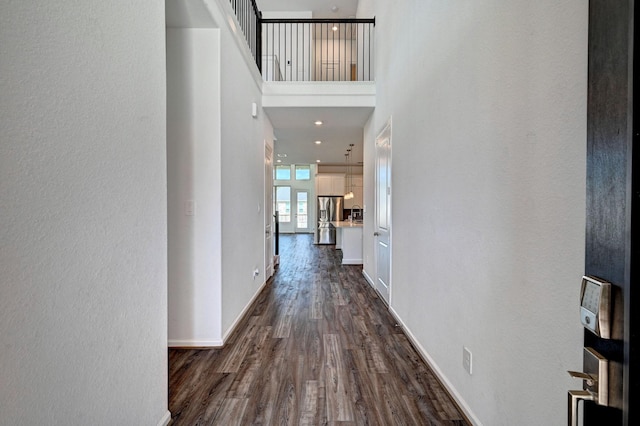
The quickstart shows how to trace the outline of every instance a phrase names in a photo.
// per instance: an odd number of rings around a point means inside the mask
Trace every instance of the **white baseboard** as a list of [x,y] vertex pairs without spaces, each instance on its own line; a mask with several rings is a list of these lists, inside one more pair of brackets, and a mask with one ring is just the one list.
[[366,280],[370,285],[372,287],[375,289],[375,285],[373,280],[363,268],[362,273]]
[[443,385],[452,396],[458,405],[473,425],[482,426],[481,422],[473,412],[466,402],[447,378],[432,358],[426,351],[403,321],[396,311],[392,307],[388,307],[390,312],[398,323],[402,326],[403,330],[422,358],[434,372]]
[[179,348],[222,348],[228,338],[236,328],[240,322],[244,317],[264,288],[267,282],[265,281],[256,292],[248,303],[224,335],[223,334],[222,340],[190,340],[168,339],[168,347]]
[[342,264],[349,265],[360,265],[363,263],[362,259],[344,259],[343,257]]
[[167,426],[171,420],[171,414],[169,410],[167,410],[161,419],[157,424],[159,426]]
[[171,347],[199,348],[219,348],[223,346],[224,342],[221,340],[187,340],[169,339],[168,342],[168,346]]
[[245,316],[250,308],[251,308],[254,302],[261,293],[268,282],[266,281],[262,283],[262,284],[253,296],[249,302],[248,302],[229,328],[223,335],[223,345],[239,324]]

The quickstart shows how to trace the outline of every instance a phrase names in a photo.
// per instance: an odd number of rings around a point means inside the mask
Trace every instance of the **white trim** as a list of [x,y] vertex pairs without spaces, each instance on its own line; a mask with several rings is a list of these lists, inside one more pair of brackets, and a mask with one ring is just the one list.
[[169,410],[166,410],[165,414],[163,416],[157,424],[159,426],[167,426],[171,420],[171,414]]
[[389,307],[389,311],[395,319],[398,324],[402,327],[405,334],[417,350],[419,354],[424,361],[431,368],[447,391],[450,393],[466,416],[471,421],[473,425],[481,426],[483,425],[456,389],[444,374],[432,357],[427,352],[403,321],[397,312],[391,307]]
[[364,276],[366,281],[368,282],[371,287],[375,289],[374,281],[373,280],[365,270],[363,268],[362,272],[363,276]]
[[205,348],[221,348],[224,344],[223,340],[187,340],[172,339],[168,340],[168,347],[182,347]]
[[262,87],[262,108],[281,107],[306,107],[310,106],[323,107],[360,107],[373,109],[376,105],[376,82],[276,82],[264,81]]
[[354,259],[348,258],[343,258],[342,263],[344,265],[359,265],[363,264],[363,259],[361,258],[352,258]]
[[254,302],[261,293],[268,282],[266,281],[262,283],[262,284],[253,296],[249,302],[248,302],[232,324],[224,334],[222,340],[224,344],[228,338],[235,330],[238,325],[246,315],[251,307],[252,307]]

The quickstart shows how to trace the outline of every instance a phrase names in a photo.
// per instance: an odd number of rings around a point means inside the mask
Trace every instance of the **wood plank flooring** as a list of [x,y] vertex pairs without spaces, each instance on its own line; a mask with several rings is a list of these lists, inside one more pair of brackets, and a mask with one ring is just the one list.
[[421,359],[375,292],[363,278],[360,266],[341,265],[341,252],[330,246],[313,246],[311,235],[281,235],[280,249],[281,263],[274,277],[257,299],[250,311],[223,349],[169,349],[169,408],[172,414],[172,425],[464,425],[469,424],[428,367]]

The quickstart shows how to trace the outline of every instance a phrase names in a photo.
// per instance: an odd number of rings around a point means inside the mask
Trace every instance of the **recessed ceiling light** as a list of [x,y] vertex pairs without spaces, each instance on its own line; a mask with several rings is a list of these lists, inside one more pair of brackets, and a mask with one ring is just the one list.
[[316,159],[316,163],[320,163],[322,161],[318,159],[317,161]]
[[278,152],[277,157],[284,158],[288,157],[287,156],[287,154],[283,153],[279,153]]
[[334,32],[338,30],[338,26],[334,25],[332,28],[332,29]]
[[316,145],[319,145],[323,142],[321,140],[317,140],[314,142]]
[[331,7],[331,11],[335,13],[335,11],[336,13],[339,9],[337,5],[334,5]]
[[278,163],[282,163],[282,160],[278,159],[277,162]]
[[314,124],[317,126],[320,126],[324,123],[320,120],[316,120]]

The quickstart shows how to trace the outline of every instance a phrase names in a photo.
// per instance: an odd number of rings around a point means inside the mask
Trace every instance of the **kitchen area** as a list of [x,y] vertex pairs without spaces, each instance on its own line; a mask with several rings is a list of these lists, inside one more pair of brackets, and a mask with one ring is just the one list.
[[342,250],[342,264],[363,264],[363,256],[362,240],[363,232],[363,211],[362,204],[363,194],[362,175],[352,175],[337,173],[317,173],[316,178],[316,191],[317,197],[316,209],[317,225],[314,232],[314,244],[334,244],[337,250]]
[[277,165],[275,169],[274,191],[275,209],[278,213],[279,231],[284,234],[295,233],[313,233],[313,245],[331,245],[342,252],[342,264],[356,265],[363,264],[363,220],[364,216],[363,199],[363,180],[361,166],[326,165],[322,167],[317,165]]

